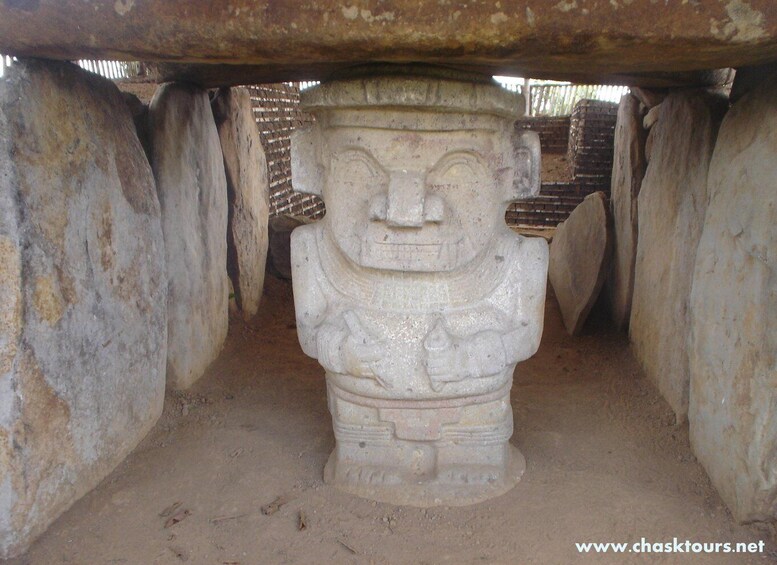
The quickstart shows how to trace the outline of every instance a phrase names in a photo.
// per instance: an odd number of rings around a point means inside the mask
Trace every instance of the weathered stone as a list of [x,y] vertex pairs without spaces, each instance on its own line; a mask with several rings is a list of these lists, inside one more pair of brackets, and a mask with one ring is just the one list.
[[269,264],[278,276],[287,280],[291,280],[292,276],[291,257],[291,233],[297,227],[310,223],[305,217],[285,216],[277,216],[269,219]]
[[206,92],[196,87],[178,84],[167,84],[160,87],[150,105],[150,127],[152,147],[152,163],[161,206],[168,275],[168,342],[167,379],[168,387],[179,389],[186,388],[199,378],[220,352],[227,333],[228,320],[227,233],[227,194],[224,164],[219,138]]
[[303,93],[303,105],[316,116],[316,123],[292,137],[292,166],[295,189],[324,196],[328,211],[321,221],[295,229],[292,235],[293,282],[298,334],[303,350],[325,367],[336,445],[324,472],[326,481],[352,493],[392,503],[422,506],[470,504],[503,493],[517,483],[525,467],[523,456],[508,442],[513,430],[509,393],[516,363],[534,354],[541,337],[547,265],[547,245],[542,238],[527,239],[512,233],[503,221],[507,202],[536,193],[539,188],[539,138],[532,132],[514,133],[513,121],[523,112],[522,98],[484,80],[478,81],[429,68],[401,76],[383,68],[386,74],[329,82]]
[[605,286],[611,317],[616,328],[622,330],[627,328],[630,315],[634,281],[634,268],[637,244],[638,228],[637,200],[646,167],[645,150],[646,133],[641,124],[640,102],[632,95],[626,95],[620,100],[614,142],[614,155],[610,203],[613,222],[613,253],[611,267]]
[[567,220],[558,225],[550,247],[549,278],[560,307],[565,327],[570,334],[577,335],[582,331],[585,322],[599,295],[608,272],[612,253],[612,241],[611,228],[606,197],[603,192],[596,192],[587,196],[581,204],[576,207]]
[[738,101],[729,111],[722,123],[710,165],[707,185],[709,202],[697,254],[690,303],[690,437],[692,449],[736,518],[742,521],[777,521],[777,267],[774,261],[777,241],[777,74],[770,78]]
[[16,63],[0,83],[0,558],[18,554],[78,498],[97,485],[145,436],[161,412],[164,397],[166,345],[166,282],[160,213],[152,173],[135,133],[132,118],[118,90],[109,82],[69,64],[33,62]]
[[[479,57],[477,63],[471,64],[459,55],[435,59],[450,68],[462,71],[494,74],[525,75],[529,68],[532,77],[556,80],[565,80],[580,84],[595,83],[626,85],[639,85],[658,88],[677,87],[711,87],[722,84],[728,76],[728,69],[718,69],[706,71],[644,72],[614,72],[610,73],[591,71],[592,66],[599,64],[588,61],[577,67],[559,65],[559,58],[545,60],[547,66],[524,65],[523,54],[500,66]],[[164,62],[148,64],[148,69],[156,82],[181,81],[208,87],[304,80],[328,80],[355,65],[367,64],[366,59],[359,58],[351,63],[321,61],[287,64],[213,64],[201,63],[187,64],[176,62],[168,63]],[[404,58],[388,55],[377,59],[398,62]],[[428,61],[429,57],[425,55],[412,59]]]
[[228,249],[227,269],[234,288],[236,303],[247,321],[257,314],[262,293],[268,244],[269,186],[267,165],[248,90],[224,88],[218,91],[212,103],[213,110],[219,133],[225,166],[229,204],[229,216],[227,237]]
[[637,98],[640,103],[644,105],[647,110],[648,110],[659,104],[664,100],[668,93],[668,91],[663,89],[659,90],[634,87],[629,90],[633,96]]
[[128,92],[122,92],[122,95],[130,111],[135,125],[137,135],[147,157],[150,161],[151,156],[151,152],[149,135],[148,112],[148,105],[140,100],[136,95]]
[[646,114],[643,119],[642,125],[644,129],[648,130],[652,128],[657,122],[659,118],[661,110],[661,105],[659,104],[650,109]]
[[652,128],[648,133],[646,138],[645,145],[645,151],[644,149],[646,163],[649,163],[651,159],[654,139],[655,139],[654,131]]
[[687,348],[689,329],[689,301],[694,263],[707,203],[707,171],[718,127],[726,105],[724,98],[701,91],[672,93],[659,107],[661,112],[653,131],[654,138],[651,159],[646,171],[638,199],[638,221],[639,227],[630,330],[630,339],[636,356],[649,378],[654,382],[675,412],[679,423],[687,417],[689,376]]
[[169,67],[164,80],[207,79],[212,86],[320,78],[339,67],[372,61],[456,64],[488,73],[566,79],[581,83],[606,81],[647,86],[708,85],[720,79],[715,74],[693,70],[761,64],[777,58],[777,17],[773,0],[696,0],[673,5],[671,10],[659,10],[653,2],[572,0],[550,1],[473,2],[465,0],[426,4],[421,10],[416,0],[351,3],[329,0],[168,0],[8,0],[0,4],[0,54],[69,59],[95,58],[200,63],[196,68]]

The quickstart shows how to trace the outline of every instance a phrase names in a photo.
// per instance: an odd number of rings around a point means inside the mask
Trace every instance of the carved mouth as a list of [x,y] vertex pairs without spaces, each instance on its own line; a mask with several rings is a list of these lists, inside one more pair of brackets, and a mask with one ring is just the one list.
[[424,271],[449,268],[457,264],[458,258],[463,250],[463,239],[456,242],[408,243],[400,243],[369,240],[364,242],[362,258],[367,265],[378,266],[374,261],[379,261],[386,267],[392,264],[400,268]]

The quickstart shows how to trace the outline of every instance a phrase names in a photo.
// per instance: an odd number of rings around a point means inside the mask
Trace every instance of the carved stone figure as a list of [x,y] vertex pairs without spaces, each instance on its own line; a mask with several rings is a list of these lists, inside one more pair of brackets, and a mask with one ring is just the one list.
[[423,506],[469,504],[506,492],[519,480],[526,465],[522,454],[508,442],[514,430],[509,396],[515,364],[536,353],[542,333],[548,254],[545,240],[517,236],[503,222],[508,202],[538,193],[540,142],[533,132],[514,133],[513,121],[523,113],[523,97],[500,88],[488,79],[432,68],[371,68],[364,74],[333,80],[303,93],[302,104],[317,117],[313,126],[295,132],[292,141],[292,167],[295,190],[321,195],[328,207],[325,219],[296,229],[292,235],[292,272],[298,332],[303,350],[325,368],[336,446],[325,469],[325,481],[352,493],[379,500]]

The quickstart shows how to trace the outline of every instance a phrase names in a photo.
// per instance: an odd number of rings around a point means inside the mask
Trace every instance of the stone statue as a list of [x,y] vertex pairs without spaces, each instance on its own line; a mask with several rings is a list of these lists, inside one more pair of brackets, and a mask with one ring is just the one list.
[[364,75],[336,79],[302,93],[302,104],[317,119],[312,126],[295,131],[292,138],[292,168],[295,190],[323,196],[328,210],[323,221],[297,228],[292,235],[293,286],[299,339],[303,350],[325,368],[336,446],[325,469],[325,481],[355,494],[392,503],[425,506],[473,503],[505,492],[518,481],[525,467],[524,457],[508,442],[514,430],[509,396],[515,364],[536,353],[542,332],[548,256],[545,240],[518,236],[505,225],[504,216],[507,203],[539,192],[540,143],[535,133],[514,131],[514,120],[523,113],[523,97],[502,89],[489,79],[434,68],[382,67]]

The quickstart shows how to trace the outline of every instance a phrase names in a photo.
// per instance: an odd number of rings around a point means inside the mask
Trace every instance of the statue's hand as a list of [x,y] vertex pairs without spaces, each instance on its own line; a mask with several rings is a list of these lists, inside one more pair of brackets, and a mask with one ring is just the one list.
[[347,372],[354,376],[376,379],[383,387],[390,388],[379,375],[377,369],[377,363],[385,358],[385,347],[383,343],[369,335],[362,325],[354,311],[348,311],[343,314],[349,333],[343,344],[343,361]]
[[425,364],[427,373],[430,379],[432,390],[440,391],[446,382],[456,382],[468,378],[478,378],[497,374],[505,368],[507,361],[500,334],[494,331],[485,331],[463,338],[456,338],[447,333],[442,322],[438,321],[426,337],[423,344],[426,355]]
[[425,367],[431,382],[431,386],[434,391],[440,391],[446,382],[453,382],[461,380],[466,377],[466,354],[459,341],[453,338],[445,329],[441,320],[440,319],[426,336],[423,343],[425,354]]

